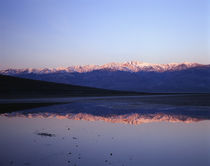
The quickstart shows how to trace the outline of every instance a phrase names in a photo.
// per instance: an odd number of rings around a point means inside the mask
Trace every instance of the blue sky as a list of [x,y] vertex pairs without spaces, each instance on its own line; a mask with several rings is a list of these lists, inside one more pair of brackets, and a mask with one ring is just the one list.
[[208,22],[210,14],[208,10],[209,4],[209,0],[0,0],[0,69],[11,68],[20,68],[31,67],[35,68],[44,67],[66,67],[72,65],[97,64],[102,64],[110,62],[118,62],[135,60],[153,63],[191,62],[210,63],[210,50],[208,40],[210,39],[208,31],[209,27]]

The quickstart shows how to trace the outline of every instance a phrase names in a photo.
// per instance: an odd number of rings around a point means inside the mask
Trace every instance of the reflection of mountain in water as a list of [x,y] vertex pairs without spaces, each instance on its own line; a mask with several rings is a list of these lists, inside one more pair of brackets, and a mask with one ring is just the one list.
[[207,120],[203,118],[195,118],[182,115],[169,115],[162,113],[157,114],[141,115],[136,113],[136,114],[115,115],[107,116],[97,116],[89,114],[83,113],[74,114],[70,113],[63,115],[61,115],[57,113],[30,113],[26,114],[16,113],[14,114],[4,114],[5,116],[12,117],[18,117],[37,118],[55,118],[53,117],[60,119],[80,120],[95,121],[101,121],[115,123],[120,123],[137,125],[139,124],[153,122],[164,122],[162,121],[169,122],[183,122],[188,123],[197,122],[203,120]]
[[100,100],[89,100],[87,101],[80,101],[74,102],[67,104],[50,106],[46,107],[42,107],[18,112],[4,114],[1,116],[14,117],[41,118],[46,118],[55,117],[60,119],[67,118],[65,119],[77,120],[98,121],[102,121],[114,123],[137,124],[152,122],[158,122],[162,121],[173,122],[183,122],[188,123],[195,122],[203,120],[210,120],[210,108],[206,106],[199,107],[197,106],[174,106],[170,105],[150,104],[143,103],[139,102],[134,102],[116,101],[108,100],[110,101]]

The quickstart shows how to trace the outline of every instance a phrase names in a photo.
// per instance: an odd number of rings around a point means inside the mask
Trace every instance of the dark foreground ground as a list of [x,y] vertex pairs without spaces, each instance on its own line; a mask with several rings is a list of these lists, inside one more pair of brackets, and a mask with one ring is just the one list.
[[0,75],[0,98],[5,99],[5,98],[9,99],[16,98],[46,98],[53,97],[51,98],[58,97],[69,97],[100,96],[116,96],[137,95],[141,95],[146,94],[148,93],[133,92],[123,91],[119,91],[103,89],[93,88],[89,87],[72,85],[68,84],[62,84],[50,82],[35,80],[21,78],[15,77],[10,76]]

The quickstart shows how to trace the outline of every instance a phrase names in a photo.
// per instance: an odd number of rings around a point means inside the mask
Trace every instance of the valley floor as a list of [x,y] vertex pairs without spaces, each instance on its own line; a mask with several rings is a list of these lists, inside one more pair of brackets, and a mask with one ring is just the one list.
[[86,101],[84,102],[93,101],[104,101],[105,103],[112,102],[130,103],[134,103],[139,104],[139,103],[152,104],[159,104],[179,106],[210,106],[210,94],[177,94],[173,95],[154,95],[132,96],[116,96],[94,97],[79,97],[57,98],[34,98],[28,99],[30,98],[24,99],[0,99],[0,113],[3,113],[15,111],[26,109],[29,109],[39,107],[48,106],[52,105],[70,103],[75,102],[79,102]]

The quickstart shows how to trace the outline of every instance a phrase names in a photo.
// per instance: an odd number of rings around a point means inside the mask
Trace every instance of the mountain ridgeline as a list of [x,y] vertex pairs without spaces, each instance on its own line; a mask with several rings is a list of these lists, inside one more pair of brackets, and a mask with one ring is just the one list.
[[0,71],[1,74],[3,74],[26,78],[38,80],[50,81],[58,83],[62,83],[69,84],[99,88],[115,90],[131,91],[144,92],[162,92],[167,93],[171,92],[192,93],[203,93],[210,92],[210,65],[206,65],[195,63],[188,63],[156,64],[152,64],[137,62],[126,62],[124,63],[111,63],[103,65],[97,65],[75,66],[70,67],[66,68],[48,69],[20,69],[22,70],[11,69]]

